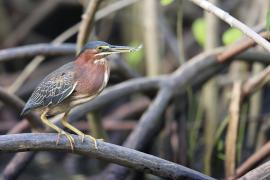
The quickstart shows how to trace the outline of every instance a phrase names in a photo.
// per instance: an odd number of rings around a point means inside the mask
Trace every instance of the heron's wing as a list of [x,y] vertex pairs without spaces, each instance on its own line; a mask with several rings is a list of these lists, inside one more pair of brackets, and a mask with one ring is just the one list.
[[72,62],[61,67],[50,74],[44,78],[40,84],[37,87],[29,99],[26,105],[27,107],[31,109],[39,107],[45,107],[51,105],[55,105],[60,103],[65,99],[73,92],[75,88],[77,83],[75,77],[74,67],[74,63]]

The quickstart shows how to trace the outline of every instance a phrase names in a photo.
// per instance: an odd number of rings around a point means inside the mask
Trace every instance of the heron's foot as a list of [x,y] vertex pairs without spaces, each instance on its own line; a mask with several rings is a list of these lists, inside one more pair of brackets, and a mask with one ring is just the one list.
[[82,144],[84,141],[85,137],[91,139],[93,142],[94,140],[95,149],[98,150],[97,144],[97,140],[105,141],[102,139],[97,139],[91,136],[91,135],[82,134],[80,135]]
[[56,145],[60,144],[59,143],[59,140],[61,135],[65,135],[68,140],[70,144],[72,152],[74,150],[74,146],[75,142],[74,138],[68,133],[64,131],[62,131],[58,133],[57,142],[56,140]]

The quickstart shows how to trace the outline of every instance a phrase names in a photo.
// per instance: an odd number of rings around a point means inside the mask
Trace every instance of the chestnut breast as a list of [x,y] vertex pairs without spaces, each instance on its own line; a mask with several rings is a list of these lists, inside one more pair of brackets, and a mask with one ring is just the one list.
[[77,85],[75,89],[74,95],[83,96],[81,95],[91,96],[100,93],[105,87],[108,81],[109,77],[109,66],[107,61],[105,58],[101,59],[86,62],[86,63],[75,64],[76,73]]

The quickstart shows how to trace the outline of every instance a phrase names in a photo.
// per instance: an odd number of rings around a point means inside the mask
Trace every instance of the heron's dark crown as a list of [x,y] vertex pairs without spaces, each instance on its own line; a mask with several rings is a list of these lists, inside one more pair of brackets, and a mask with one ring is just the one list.
[[102,41],[92,41],[88,42],[83,48],[82,51],[86,50],[87,49],[95,49],[100,46],[109,46],[111,45],[107,43]]

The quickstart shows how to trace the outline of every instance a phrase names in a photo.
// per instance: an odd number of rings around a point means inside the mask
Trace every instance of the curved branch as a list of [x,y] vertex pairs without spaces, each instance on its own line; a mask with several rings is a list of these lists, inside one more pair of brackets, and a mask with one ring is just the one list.
[[160,120],[163,113],[173,94],[173,90],[167,87],[163,87],[158,93],[156,97],[145,113],[141,117],[139,122],[136,127],[128,137],[126,140],[123,145],[127,147],[135,149],[140,150],[148,144],[149,142],[159,130],[162,126],[162,120]]
[[42,44],[27,45],[19,47],[14,48],[10,48],[2,50],[0,50],[0,62],[8,61],[9,60],[16,59],[31,58],[38,55],[50,56],[55,55],[74,55],[75,53],[75,44],[71,43],[65,43],[60,45],[56,45],[45,43],[40,43]]
[[[152,103],[149,107],[144,113],[140,119],[139,122],[134,130],[133,130],[125,141],[123,145],[123,146],[134,149],[141,150],[147,145],[160,130],[162,126],[162,118],[160,118],[162,115],[173,94],[173,91],[167,87],[163,87],[158,93],[156,97]],[[119,177],[125,177],[128,172],[128,171],[125,167],[119,166],[113,164],[113,165],[109,166],[108,170],[110,179],[122,179]]]
[[[86,138],[82,144],[78,136],[73,135],[75,142],[75,149],[73,153],[80,154],[86,156],[93,156],[99,159],[105,160],[111,162],[141,171],[167,178],[171,178],[175,179],[179,178],[204,179],[213,179],[209,177],[191,169],[185,167],[154,156],[143,153],[138,151],[123,147],[100,141],[98,141],[98,150],[95,149],[93,142]],[[51,151],[72,152],[69,145],[68,141],[63,137],[61,137],[58,145],[55,144],[57,138],[57,134],[42,134],[27,133],[23,134],[4,135],[0,136],[0,152],[11,152],[34,151],[42,151],[46,150]]]
[[237,168],[236,173],[236,177],[238,178],[242,176],[247,172],[249,171],[253,168],[259,163],[266,159],[268,156],[269,158],[270,146],[270,142],[268,142],[264,145],[257,151],[246,160]]
[[120,98],[131,94],[133,93],[140,92],[148,90],[154,90],[159,88],[160,87],[160,83],[167,77],[165,76],[158,76],[160,77],[146,78],[138,78],[127,81],[124,82],[113,86],[106,89],[96,98],[89,102],[75,108],[74,109],[71,113],[69,117],[71,117],[69,119],[73,121],[81,117],[88,112],[91,111],[98,109],[103,106]]
[[255,179],[267,179],[269,178],[270,170],[270,161],[269,161],[265,163],[249,172],[240,178],[239,178],[240,180]]
[[[20,113],[23,108],[25,104],[20,98],[15,95],[9,93],[1,87],[0,88],[0,100],[2,101],[9,106],[13,108],[20,114]],[[33,113],[29,113],[26,117],[29,121],[31,125],[34,129],[38,129],[43,126],[42,125],[40,122],[39,117],[37,116]]]
[[2,176],[2,178],[0,175],[0,179],[6,179],[4,180],[13,179],[17,179],[17,178],[20,174],[20,173],[24,171],[24,170],[34,157],[36,153],[34,152],[18,152],[20,153],[16,153],[16,154],[11,160],[8,164],[3,171]]

